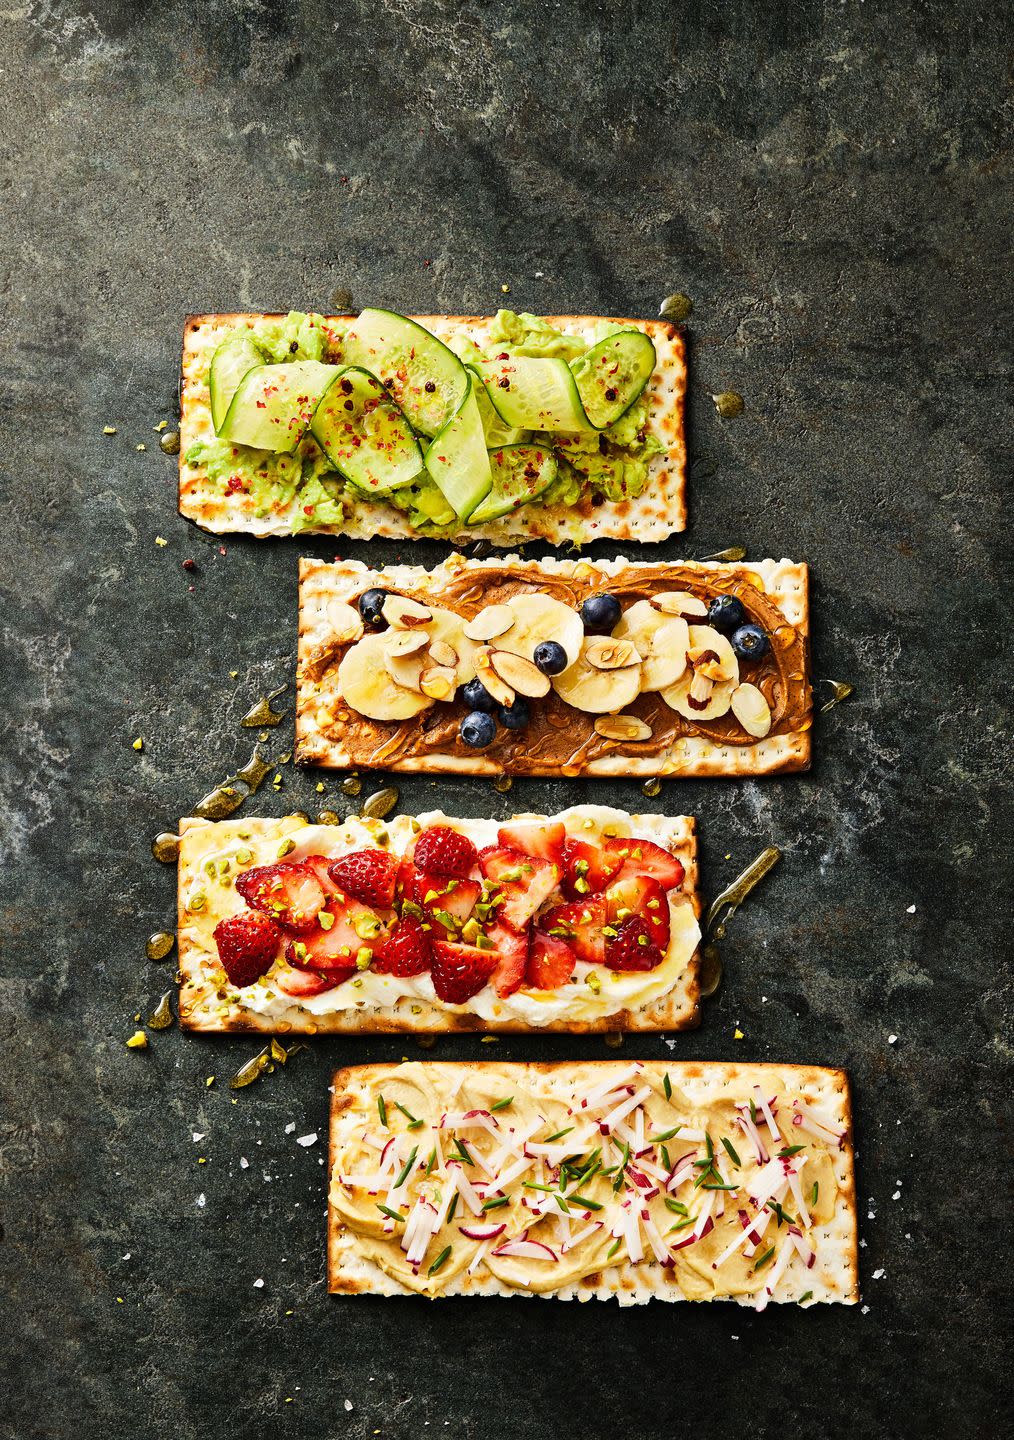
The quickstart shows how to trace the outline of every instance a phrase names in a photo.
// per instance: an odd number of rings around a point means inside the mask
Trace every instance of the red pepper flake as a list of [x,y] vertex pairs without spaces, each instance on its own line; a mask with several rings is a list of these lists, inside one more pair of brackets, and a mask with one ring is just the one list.
[[194,571],[196,567],[195,561],[191,558],[183,560],[182,565],[183,569],[187,571]]
[[314,505],[305,505],[303,508],[305,514],[309,516],[313,515],[314,509]]

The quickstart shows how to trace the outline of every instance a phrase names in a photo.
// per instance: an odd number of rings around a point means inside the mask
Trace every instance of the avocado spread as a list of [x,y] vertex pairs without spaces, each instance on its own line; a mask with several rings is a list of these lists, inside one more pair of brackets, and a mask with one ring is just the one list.
[[[186,452],[185,463],[203,469],[213,486],[252,497],[258,517],[288,509],[294,533],[339,524],[359,500],[379,501],[380,497],[367,495],[337,472],[308,429],[292,454],[264,452],[217,438],[197,441]],[[604,430],[554,434],[519,432],[515,436],[551,448],[559,461],[557,478],[538,498],[539,505],[572,507],[588,494],[594,501],[635,499],[645,487],[650,459],[663,448],[647,430],[650,406],[644,392],[621,417]],[[563,333],[537,316],[500,309],[493,322],[487,345],[480,347],[462,331],[447,342],[465,364],[489,360],[508,351],[511,355],[563,359],[576,372],[593,344],[625,328],[603,320],[589,341]],[[348,322],[329,320],[317,313],[290,312],[287,316],[263,317],[249,329],[267,364],[301,360],[341,363],[343,335]],[[460,525],[453,509],[423,469],[414,483],[384,494],[383,501],[405,512],[414,528],[431,535],[452,534]],[[502,434],[487,432],[488,448],[504,443]]]

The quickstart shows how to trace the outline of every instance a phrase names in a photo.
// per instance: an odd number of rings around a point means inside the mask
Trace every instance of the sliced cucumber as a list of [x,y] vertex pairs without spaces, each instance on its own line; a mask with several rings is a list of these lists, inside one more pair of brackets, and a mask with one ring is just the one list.
[[466,392],[460,407],[431,442],[426,452],[425,465],[430,476],[460,520],[466,520],[493,487],[489,457],[486,451],[482,423],[471,377],[466,374]]
[[482,377],[477,369],[469,364],[468,369],[473,378],[473,384],[483,426],[486,448],[490,450],[507,445],[520,443],[530,438],[531,431],[505,425],[491,402]]
[[394,312],[367,308],[352,322],[343,340],[343,357],[348,364],[362,367],[383,381],[415,430],[427,436],[435,436],[460,409],[465,398],[468,380],[465,368],[453,352],[421,325]]
[[231,333],[217,348],[212,358],[209,376],[210,403],[214,428],[219,432],[240,382],[250,370],[265,363],[265,355],[250,334],[245,331]]
[[575,378],[566,362],[561,358],[516,356],[504,352],[503,356],[483,363],[479,368],[491,403],[506,426],[544,432],[570,432],[592,428],[582,406]]
[[423,469],[422,455],[414,434],[405,416],[390,398],[381,382],[362,369],[351,367],[339,372],[322,397],[313,416],[310,432],[337,470],[367,496],[382,496],[414,481]]
[[314,361],[297,361],[288,363],[260,365],[248,372],[240,382],[218,433],[223,440],[275,453],[291,453],[299,443],[312,419],[322,395],[340,372],[341,367]]
[[490,492],[469,517],[470,524],[481,524],[509,514],[542,495],[557,478],[558,464],[556,457],[548,447],[525,444],[516,444],[492,451],[489,458],[493,484]]
[[583,408],[593,426],[601,430],[612,424],[626,412],[642,392],[656,365],[656,353],[650,337],[638,330],[616,332],[605,338],[571,364]]

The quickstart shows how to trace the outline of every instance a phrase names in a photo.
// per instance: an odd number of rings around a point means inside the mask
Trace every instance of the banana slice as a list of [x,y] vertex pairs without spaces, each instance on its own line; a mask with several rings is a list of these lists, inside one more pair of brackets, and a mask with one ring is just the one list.
[[690,664],[696,669],[703,669],[703,673],[715,681],[730,681],[735,685],[739,683],[739,663],[731,644],[727,637],[713,627],[690,624],[689,629],[689,639],[688,656]]
[[575,662],[553,679],[553,687],[562,700],[580,710],[591,714],[602,714],[622,710],[635,700],[641,689],[641,664],[635,664],[619,669],[601,670],[591,664],[586,655],[587,646],[603,638],[592,636],[582,643],[581,650]]
[[689,644],[689,626],[685,620],[656,608],[649,600],[638,601],[627,609],[613,632],[613,638],[625,638],[632,642],[642,657],[641,691],[659,691],[676,683],[686,669]]
[[712,687],[710,694],[700,710],[690,705],[690,690],[695,678],[693,671],[689,667],[675,685],[663,689],[660,693],[667,705],[685,718],[694,722],[704,722],[720,718],[729,711],[732,695],[736,687],[732,681],[704,682]]
[[758,688],[749,683],[742,683],[734,689],[731,699],[731,708],[737,720],[750,735],[756,738],[763,738],[770,732],[772,721],[770,708],[764,695]]
[[554,640],[561,644],[567,656],[568,665],[573,665],[580,653],[584,635],[584,628],[579,614],[564,603],[543,594],[517,595],[507,602],[515,617],[512,627],[497,636],[495,642],[497,650],[506,650],[532,661],[536,646],[544,641]]
[[455,669],[457,686],[461,686],[476,675],[474,657],[479,645],[465,634],[464,623],[460,617],[447,609],[435,608],[424,630],[428,637],[430,647],[439,642],[454,652],[456,659],[452,667],[442,648],[438,645],[439,665]]
[[[350,707],[368,718],[378,720],[404,720],[419,714],[431,706],[432,700],[396,683],[386,668],[383,634],[367,634],[346,652],[338,668],[337,678],[342,698]],[[414,655],[405,660],[415,660]]]

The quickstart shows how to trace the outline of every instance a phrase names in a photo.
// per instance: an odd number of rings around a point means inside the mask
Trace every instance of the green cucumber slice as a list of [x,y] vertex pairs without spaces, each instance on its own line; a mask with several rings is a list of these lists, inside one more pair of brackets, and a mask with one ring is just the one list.
[[334,378],[318,404],[310,426],[314,438],[336,469],[367,496],[382,496],[411,483],[423,468],[422,454],[414,434],[405,416],[390,398],[381,382],[363,369],[348,367]]
[[656,365],[656,353],[651,339],[640,330],[626,330],[608,336],[571,364],[583,408],[593,426],[601,430],[612,424],[626,412],[642,392]]
[[415,430],[429,437],[437,435],[459,410],[465,398],[468,380],[465,368],[454,353],[421,325],[394,312],[378,309],[366,309],[352,322],[342,341],[343,357],[348,364],[363,367],[382,381]]
[[474,378],[474,391],[479,408],[487,450],[522,442],[530,437],[530,431],[505,425],[491,403],[481,374],[470,364],[467,369]]
[[465,521],[492,488],[492,478],[479,409],[471,377],[466,374],[466,391],[463,401],[456,412],[430,443],[425,456],[425,467],[432,479],[460,519]]
[[249,371],[265,363],[265,355],[248,332],[233,332],[217,348],[212,358],[209,375],[210,402],[214,429],[219,432],[233,398],[242,380]]
[[240,381],[218,433],[224,440],[279,454],[292,452],[297,447],[313,417],[321,396],[340,372],[341,367],[314,361],[297,361],[284,363],[260,365],[248,372]]
[[515,444],[490,452],[490,465],[492,476],[492,489],[468,518],[471,524],[481,524],[509,514],[542,495],[556,479],[558,471],[558,460],[548,447],[525,444]]
[[506,426],[542,432],[572,432],[592,428],[582,406],[575,378],[566,362],[561,358],[516,356],[506,351],[493,360],[483,362],[479,367],[491,403]]

